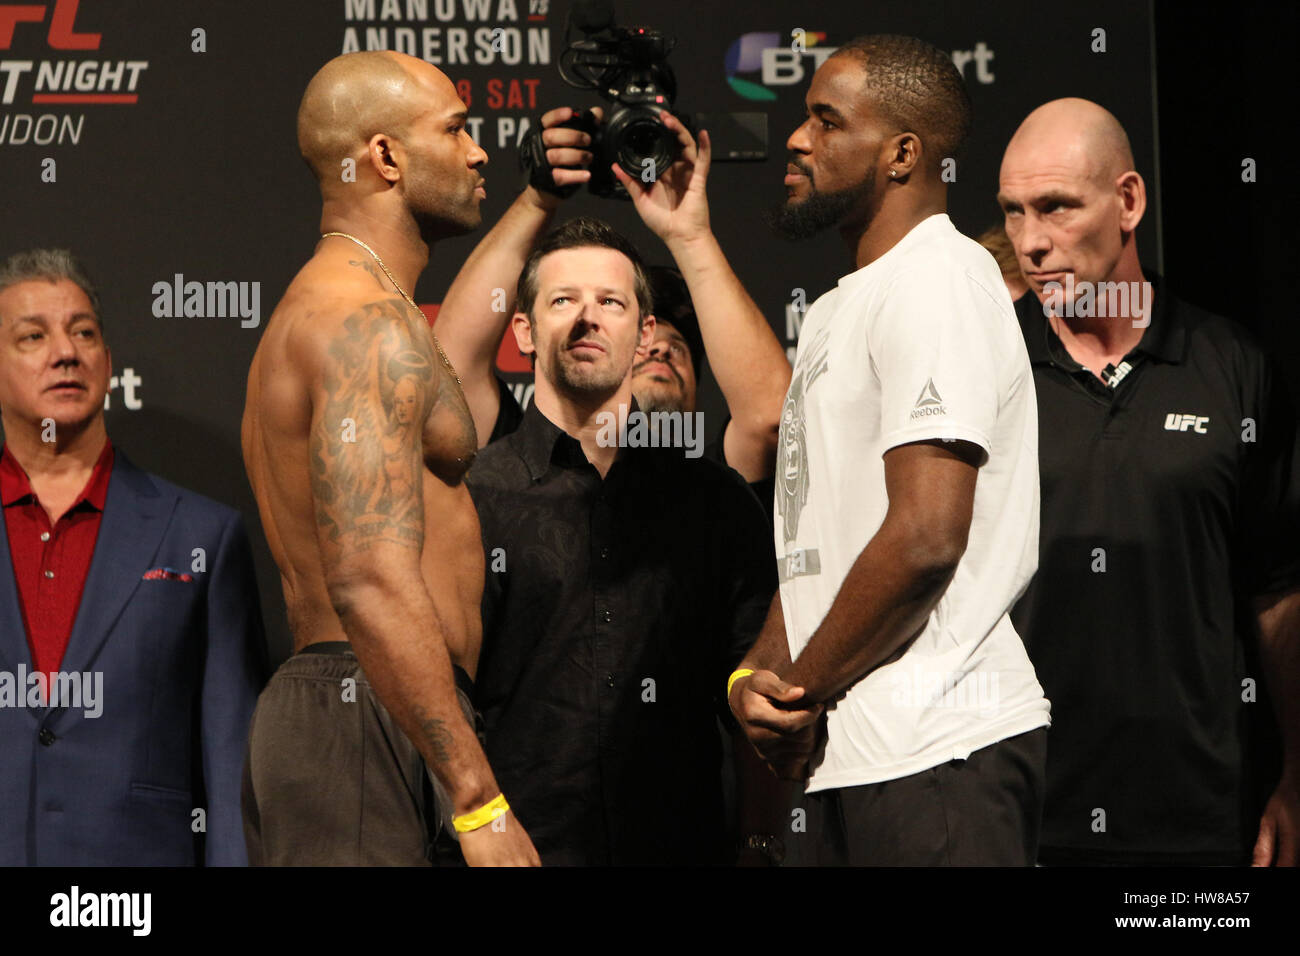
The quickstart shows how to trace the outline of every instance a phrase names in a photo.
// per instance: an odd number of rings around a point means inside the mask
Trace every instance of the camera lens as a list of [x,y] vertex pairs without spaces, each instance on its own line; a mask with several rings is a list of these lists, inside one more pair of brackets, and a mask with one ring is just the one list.
[[678,147],[676,137],[660,123],[657,113],[649,110],[630,110],[623,115],[617,129],[610,129],[609,134],[613,150],[621,167],[630,175],[640,177],[646,168],[645,159],[653,160],[656,178],[663,174],[676,158]]
[[635,154],[642,156],[656,156],[660,149],[660,139],[659,130],[651,127],[648,123],[643,122],[631,126],[625,135],[626,148]]

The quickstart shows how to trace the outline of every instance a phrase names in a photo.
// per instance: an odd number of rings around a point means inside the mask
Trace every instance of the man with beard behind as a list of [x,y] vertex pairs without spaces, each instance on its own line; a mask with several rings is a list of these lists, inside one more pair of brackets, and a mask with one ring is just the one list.
[[845,44],[817,70],[806,98],[808,117],[788,140],[787,202],[772,218],[782,234],[801,239],[835,226],[857,267],[814,304],[805,318],[781,429],[775,538],[781,586],[759,640],[732,677],[728,701],[754,744],[781,776],[806,779],[807,832],[792,841],[791,856],[797,862],[860,865],[1033,865],[1038,835],[1049,706],[1007,613],[1037,565],[1037,426],[1032,374],[1008,295],[992,256],[956,231],[947,216],[943,161],[958,151],[969,129],[971,104],[948,54],[912,37],[869,36]]
[[[706,131],[698,144],[672,116],[664,112],[663,121],[684,146],[679,157],[636,206],[646,224],[664,241],[677,266],[648,269],[658,311],[654,341],[640,351],[633,372],[633,393],[642,412],[695,413],[701,366],[706,357],[728,410],[706,455],[739,471],[770,511],[779,416],[791,372],[784,348],[727,263],[710,226],[706,192],[710,150]],[[558,125],[573,118],[574,110],[563,106],[542,114],[535,134],[551,185],[537,175],[474,249],[447,292],[437,320],[441,339],[464,379],[466,397],[483,446],[515,430],[522,417],[521,407],[494,369],[499,347],[513,307],[500,308],[496,295],[511,289],[528,255],[547,232],[563,197],[590,179],[590,134]],[[666,214],[685,200],[687,216]],[[598,106],[590,114],[599,123],[604,115]]]
[[419,865],[429,863],[438,830],[457,831],[464,860],[472,865],[536,864],[532,843],[510,811],[484,755],[468,698],[482,634],[477,609],[483,580],[477,517],[462,478],[476,455],[476,434],[455,373],[410,295],[436,241],[478,227],[484,154],[465,130],[467,111],[445,74],[420,60],[394,53],[368,52],[335,57],[312,78],[298,112],[299,145],[323,192],[322,239],[270,318],[250,370],[242,439],[245,463],[272,553],[280,569],[295,652],[271,680],[254,713],[244,780],[245,830],[251,863],[307,865]]
[[[656,319],[654,338],[648,347],[640,350],[632,369],[632,388],[640,409],[650,415],[655,412],[695,414],[702,369],[706,356],[703,335],[688,285],[680,272],[672,266],[651,266],[648,270],[655,305]],[[780,401],[769,429],[772,439],[771,446],[752,437],[763,432],[761,425],[745,435],[739,428],[732,428],[733,410],[756,419],[755,407],[763,402],[748,399],[753,382],[770,370],[775,378],[788,382],[790,368],[770,327],[765,325],[751,333],[735,331],[731,334],[750,334],[776,347],[775,353],[757,345],[752,355],[765,355],[770,365],[742,360],[738,352],[728,352],[721,365],[709,363],[716,379],[727,381],[730,391],[722,392],[728,411],[712,442],[704,450],[705,457],[736,469],[747,481],[770,518],[773,510],[775,447]],[[724,319],[734,321],[737,314],[729,312]],[[743,382],[742,391],[736,392],[736,386]]]

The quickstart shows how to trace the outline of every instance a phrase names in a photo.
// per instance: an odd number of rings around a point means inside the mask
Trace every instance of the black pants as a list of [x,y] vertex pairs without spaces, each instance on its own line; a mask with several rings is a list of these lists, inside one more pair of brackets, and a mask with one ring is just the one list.
[[[376,697],[348,643],[313,644],[283,663],[260,696],[251,723],[243,780],[242,809],[250,865],[348,866],[353,865],[417,866],[459,861],[459,851],[451,835],[449,802],[416,749]],[[471,728],[481,729],[467,694],[473,689],[466,672],[456,667],[457,696]]]
[[788,865],[863,866],[1032,866],[1036,858],[1043,803],[1047,729],[1039,728],[979,749],[964,760],[955,760],[906,777],[865,785],[825,790],[801,796],[796,806],[806,809],[806,832],[793,831],[786,840]]

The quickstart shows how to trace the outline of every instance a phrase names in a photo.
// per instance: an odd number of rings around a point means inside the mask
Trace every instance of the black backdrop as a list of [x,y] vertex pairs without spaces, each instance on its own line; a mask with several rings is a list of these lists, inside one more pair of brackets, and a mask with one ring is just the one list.
[[[318,195],[295,147],[293,115],[311,73],[355,38],[361,48],[415,41],[414,52],[450,58],[463,29],[469,63],[439,63],[453,80],[466,82],[480,142],[490,154],[485,222],[494,222],[515,195],[517,176],[509,126],[552,106],[598,102],[561,84],[555,70],[569,0],[223,0],[45,0],[41,22],[18,22],[5,49],[5,4],[0,4],[0,192],[4,199],[0,255],[33,246],[66,245],[83,257],[100,286],[116,374],[131,368],[136,408],[127,408],[121,385],[110,395],[109,434],[139,465],[242,510],[253,536],[273,660],[286,656],[290,646],[279,587],[239,458],[239,430],[247,368],[263,326],[285,285],[311,252],[317,233]],[[834,239],[784,245],[761,229],[760,212],[780,198],[785,138],[802,117],[802,99],[816,51],[866,32],[915,33],[948,50],[981,54],[962,57],[977,125],[951,192],[951,214],[958,227],[974,234],[1000,218],[993,197],[1002,148],[1024,114],[1043,101],[1069,95],[1091,98],[1110,108],[1127,127],[1152,201],[1139,236],[1144,262],[1165,272],[1195,300],[1235,315],[1295,354],[1296,332],[1283,295],[1281,241],[1294,241],[1277,213],[1285,166],[1259,137],[1290,119],[1278,113],[1283,60],[1256,57],[1257,43],[1282,44],[1285,33],[1262,14],[1237,14],[1230,29],[1183,9],[1114,0],[1048,8],[1037,2],[956,3],[921,0],[867,5],[837,0],[810,10],[774,0],[733,5],[720,0],[617,3],[620,21],[652,25],[679,37],[672,59],[686,111],[759,110],[767,112],[772,144],[766,163],[716,165],[710,186],[714,227],[733,264],[784,342],[794,343],[785,310],[795,287],[813,299],[852,267]],[[769,33],[784,47],[796,27],[810,35],[802,82],[767,86],[766,100],[745,99],[728,83],[727,51],[744,34]],[[153,287],[179,274],[189,281],[260,282],[260,325],[244,328],[239,317],[156,318]],[[668,257],[628,206],[579,194],[561,215],[601,215],[636,239],[652,262]],[[476,239],[472,236],[439,245],[416,293],[422,303],[436,304]],[[134,102],[51,102],[37,83],[43,62],[78,71],[88,89],[57,87],[78,96],[108,93]],[[475,63],[495,27],[506,31],[507,51]],[[709,381],[701,395],[707,421],[718,422],[719,396]],[[76,9],[71,34],[50,27],[57,6]],[[1260,183],[1240,183],[1240,162],[1256,155]],[[762,72],[738,72],[736,78],[762,86]],[[1105,30],[1105,52],[1093,52],[1098,29]],[[201,29],[206,52],[194,52],[195,29]]]

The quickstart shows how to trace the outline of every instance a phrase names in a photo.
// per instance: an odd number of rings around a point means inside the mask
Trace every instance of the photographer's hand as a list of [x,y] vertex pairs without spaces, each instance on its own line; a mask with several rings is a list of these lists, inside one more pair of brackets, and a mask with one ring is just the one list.
[[[546,161],[551,167],[551,178],[556,187],[578,186],[589,181],[592,175],[586,168],[592,160],[590,149],[592,137],[584,131],[559,125],[580,115],[579,111],[565,106],[545,112],[540,119],[542,144],[545,148]],[[529,186],[528,191],[540,207],[555,209],[560,200],[559,195]],[[599,106],[590,110],[598,124],[603,118],[603,111]]]
[[711,161],[711,138],[701,129],[698,147],[683,123],[663,112],[663,126],[675,132],[682,147],[680,157],[657,182],[644,183],[617,167],[612,171],[632,199],[638,213],[649,228],[663,240],[685,280],[698,321],[709,366],[723,394],[731,419],[721,439],[726,462],[752,483],[772,476],[775,468],[780,419],[792,372],[783,346],[729,264],[711,228],[705,185]]
[[638,213],[649,228],[666,243],[692,242],[711,234],[705,185],[711,158],[711,146],[707,131],[701,131],[698,145],[684,125],[667,111],[661,114],[663,125],[676,133],[681,147],[680,156],[657,181],[643,182],[640,178],[630,176],[616,164],[612,166],[613,174],[629,193]]
[[[513,297],[518,276],[534,247],[549,228],[562,197],[529,184],[467,257],[443,298],[437,321],[437,333],[441,345],[462,379],[462,388],[482,447],[492,434],[501,410],[501,392],[495,369],[498,351],[515,306],[511,297],[501,309],[497,299],[500,290]],[[528,137],[540,136],[546,162],[555,168],[546,170],[556,187],[577,186],[590,178],[590,137],[585,131],[559,126],[576,115],[573,109],[563,107],[546,112],[540,119],[540,134],[534,129]]]

